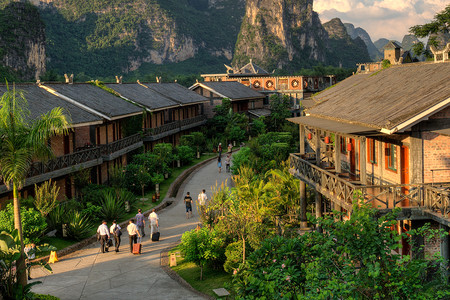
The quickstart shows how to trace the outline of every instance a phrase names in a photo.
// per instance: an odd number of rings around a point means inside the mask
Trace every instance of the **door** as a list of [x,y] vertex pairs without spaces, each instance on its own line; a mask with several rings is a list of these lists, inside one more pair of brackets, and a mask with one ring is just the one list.
[[[409,148],[405,146],[401,146],[400,159],[400,166],[401,184],[409,184]],[[409,187],[402,187],[402,193],[406,195],[409,193]],[[408,199],[406,199],[401,202],[402,206],[409,206],[410,204]]]

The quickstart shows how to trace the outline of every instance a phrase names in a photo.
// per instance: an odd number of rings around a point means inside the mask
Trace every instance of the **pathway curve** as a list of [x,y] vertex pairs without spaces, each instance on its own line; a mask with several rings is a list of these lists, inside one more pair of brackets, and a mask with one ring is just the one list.
[[194,217],[186,220],[184,204],[181,198],[189,191],[194,201],[203,187],[210,198],[212,187],[230,178],[229,174],[223,172],[219,174],[215,159],[190,176],[181,187],[177,197],[173,204],[159,212],[161,237],[160,242],[150,242],[148,225],[145,230],[147,234],[142,243],[143,251],[141,255],[132,255],[129,251],[128,235],[124,229],[119,253],[111,252],[102,254],[97,243],[92,244],[63,258],[52,266],[54,273],[50,275],[39,269],[32,269],[32,281],[39,280],[43,283],[33,287],[33,292],[54,295],[63,300],[86,299],[93,299],[97,300],[108,299],[204,299],[198,295],[182,286],[166,274],[160,267],[160,254],[161,250],[180,240],[182,234],[186,231],[195,228],[198,223],[196,209],[194,205]]

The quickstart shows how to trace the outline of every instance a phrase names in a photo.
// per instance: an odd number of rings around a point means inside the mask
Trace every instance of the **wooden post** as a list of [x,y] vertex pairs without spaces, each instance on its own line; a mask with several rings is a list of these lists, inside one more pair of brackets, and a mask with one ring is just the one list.
[[[316,218],[321,218],[323,216],[322,209],[322,196],[317,190],[316,193],[315,204],[316,214]],[[317,231],[322,232],[322,229],[319,227],[317,227]]]
[[367,183],[367,173],[366,169],[367,161],[367,152],[366,139],[367,138],[364,137],[360,138],[360,180],[363,185],[366,185]]
[[300,219],[301,225],[300,223],[301,228],[306,228],[307,226],[307,222],[306,211],[307,207],[306,194],[306,183],[300,180],[300,206],[301,210],[300,215]]
[[321,160],[320,145],[321,147],[320,130],[318,129],[316,129],[315,142],[316,164],[316,165],[320,165]]
[[299,145],[300,143],[299,153],[302,154],[300,155],[305,154],[305,126],[303,125],[299,125]]
[[[339,174],[340,172],[341,174],[341,153],[340,155],[341,147],[341,139],[340,141],[341,136],[337,134],[335,134],[335,146],[334,150],[335,168],[335,172]],[[345,144],[344,146],[346,146]]]

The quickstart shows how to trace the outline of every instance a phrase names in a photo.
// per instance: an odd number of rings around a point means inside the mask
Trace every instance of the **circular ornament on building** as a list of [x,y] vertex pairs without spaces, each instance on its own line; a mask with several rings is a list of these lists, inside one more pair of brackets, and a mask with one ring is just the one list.
[[253,86],[256,88],[260,88],[261,84],[257,79],[255,82],[254,80]]
[[303,84],[303,89],[309,88],[308,87],[308,83],[307,79],[304,79]]
[[297,86],[298,88],[299,82],[299,81],[295,79],[291,82],[292,87],[296,88]]
[[268,88],[272,88],[274,85],[272,81],[270,80],[269,79],[266,83],[266,87]]

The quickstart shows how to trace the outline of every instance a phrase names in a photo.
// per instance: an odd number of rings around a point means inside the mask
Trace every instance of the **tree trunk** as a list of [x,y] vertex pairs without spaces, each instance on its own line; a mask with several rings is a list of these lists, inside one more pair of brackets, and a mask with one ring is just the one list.
[[203,279],[203,265],[200,265],[200,281],[204,280]]
[[13,183],[13,193],[14,215],[14,221],[15,229],[17,229],[20,242],[20,251],[21,255],[16,263],[17,265],[17,279],[18,283],[24,287],[27,283],[26,265],[25,264],[24,249],[23,238],[21,218],[20,209],[20,203],[18,195],[18,191],[16,183]]
[[245,249],[246,251],[246,245],[245,238],[242,238],[243,244],[243,263],[245,263],[245,258],[246,256],[245,251],[246,253]]

